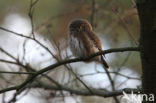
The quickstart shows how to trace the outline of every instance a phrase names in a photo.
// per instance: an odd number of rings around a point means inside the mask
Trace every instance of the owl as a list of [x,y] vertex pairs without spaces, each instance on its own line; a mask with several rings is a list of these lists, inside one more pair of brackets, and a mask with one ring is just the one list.
[[[91,24],[86,20],[82,19],[78,19],[71,21],[71,23],[69,25],[69,44],[72,54],[76,57],[87,57],[94,53],[101,51],[102,51],[102,48],[100,40],[97,35],[93,32]],[[93,61],[103,64],[105,68],[109,68],[109,67],[107,63],[104,59],[104,56],[102,55],[98,56],[97,56],[87,61],[84,62],[91,62]]]

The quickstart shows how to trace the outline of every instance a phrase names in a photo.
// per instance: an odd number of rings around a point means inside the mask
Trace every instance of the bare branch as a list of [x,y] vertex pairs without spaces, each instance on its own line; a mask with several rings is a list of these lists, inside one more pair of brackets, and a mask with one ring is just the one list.
[[63,17],[67,15],[70,15],[74,13],[79,11],[79,9],[75,9],[70,12],[69,12],[65,13],[67,12],[59,14],[54,16],[52,16],[46,20],[34,29],[37,31],[42,31],[44,27],[46,27],[50,25],[51,25],[51,21],[55,19],[57,19]]
[[11,33],[18,36],[23,37],[30,39],[33,39],[31,37],[27,36],[24,35],[13,31],[2,27],[0,27],[1,30]]
[[2,62],[11,64],[20,65],[16,62],[7,60],[1,59],[0,58],[0,62]]
[[16,61],[19,61],[17,59],[5,50],[0,47],[0,51],[4,53],[11,58]]
[[114,14],[118,17],[121,22],[123,26],[124,27],[131,38],[135,43],[138,47],[139,45],[139,44],[135,37],[134,36],[130,31],[126,24],[124,19],[122,19],[118,13],[117,14],[114,8],[113,9],[113,4],[112,6],[112,10]]
[[77,75],[72,69],[73,68],[68,68],[66,65],[66,67],[70,72],[71,70],[71,72],[76,78],[78,80],[83,84],[86,88],[87,89],[91,92],[89,93],[94,93],[92,92],[92,88],[91,90],[90,87],[85,84]]
[[92,2],[91,5],[91,10],[90,21],[93,28],[94,30],[94,23],[95,11],[95,7],[96,3],[95,0],[90,1]]
[[69,63],[71,63],[83,61],[88,60],[94,57],[99,55],[111,53],[118,52],[133,51],[138,51],[141,49],[137,47],[127,47],[125,48],[118,48],[110,49],[98,52],[86,58],[77,58],[66,60],[59,61],[56,63],[45,68],[38,71],[34,74],[32,75],[28,78],[21,84],[18,86],[7,88],[3,90],[0,91],[0,94],[7,91],[14,90],[19,90],[25,87],[29,82],[33,81],[33,79],[47,71],[52,70],[59,66]]
[[52,57],[54,57],[56,59],[55,55],[50,51],[48,47],[47,47],[39,41],[37,39],[27,36],[26,36],[23,34],[18,33],[8,29],[1,27],[0,28],[1,30],[11,33],[15,35],[29,39],[35,41],[37,43],[50,53]]
[[[107,69],[104,67],[103,67],[105,71],[111,85],[112,89],[112,91],[115,91],[115,87],[114,82],[108,70],[109,69]],[[116,96],[113,96],[113,97],[116,102],[117,103],[119,103],[119,101]]]
[[6,71],[0,71],[0,73],[13,74],[34,74],[36,72],[14,72],[10,71],[12,72]]
[[141,91],[137,89],[131,88],[127,88],[119,90],[112,91],[108,91],[99,89],[93,89],[92,87],[92,92],[94,93],[92,93],[86,89],[74,89],[70,87],[64,86],[63,86],[60,88],[56,87],[58,86],[45,85],[47,84],[41,85],[33,85],[35,84],[31,85],[30,87],[34,87],[43,88],[49,90],[62,90],[67,91],[72,94],[74,94],[86,96],[96,96],[109,97],[123,95],[123,91],[126,93],[130,93],[132,92],[136,94],[141,93]]
[[[117,72],[108,72],[110,73],[118,75],[116,76],[121,76],[126,78],[129,79],[141,80],[141,78],[133,77],[127,75]],[[80,76],[80,77],[89,76],[93,75],[107,73],[105,72],[98,72],[96,73],[89,73],[81,75]]]
[[31,0],[30,3],[28,15],[30,19],[31,23],[31,30],[32,28],[31,33],[32,34],[34,39],[35,39],[34,30],[34,25],[33,16],[35,4],[38,4],[36,3],[40,0],[35,0],[33,3],[33,0]]
[[[126,93],[130,93],[132,92],[136,94],[141,93],[141,91],[137,89],[131,88],[127,88],[119,90],[112,91],[108,91],[100,89],[95,89],[91,88],[92,92],[92,94],[89,90],[85,89],[75,89],[71,87],[65,86],[66,85],[55,86],[49,85],[45,83],[37,84],[38,83],[34,83],[25,87],[26,88],[42,88],[48,90],[54,90],[63,91],[61,90],[67,91],[72,94],[74,94],[86,96],[96,96],[109,97],[123,95],[123,91]],[[12,90],[16,90],[20,87],[19,86],[15,86],[15,87],[6,88],[2,90],[0,90],[0,94],[5,92],[8,91]]]

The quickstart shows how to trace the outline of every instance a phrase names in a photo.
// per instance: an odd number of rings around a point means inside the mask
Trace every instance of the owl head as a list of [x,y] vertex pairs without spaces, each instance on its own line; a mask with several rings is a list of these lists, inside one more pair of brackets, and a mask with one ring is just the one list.
[[87,20],[81,19],[76,19],[72,21],[71,22],[69,25],[69,31],[72,32],[79,32],[88,31],[92,30],[92,26],[91,25]]

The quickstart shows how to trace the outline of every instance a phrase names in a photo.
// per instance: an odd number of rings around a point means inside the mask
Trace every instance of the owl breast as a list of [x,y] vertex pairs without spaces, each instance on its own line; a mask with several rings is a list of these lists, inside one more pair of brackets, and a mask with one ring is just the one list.
[[72,52],[74,56],[79,57],[86,57],[86,55],[87,53],[83,43],[81,39],[80,41],[78,38],[71,35],[70,36],[69,41],[69,45]]

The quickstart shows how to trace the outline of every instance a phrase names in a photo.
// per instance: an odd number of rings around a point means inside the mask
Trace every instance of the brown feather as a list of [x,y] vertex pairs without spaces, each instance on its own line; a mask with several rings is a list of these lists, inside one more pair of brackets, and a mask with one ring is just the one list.
[[91,43],[88,37],[85,33],[86,32],[82,32],[79,34],[75,34],[74,37],[75,37],[84,44],[84,46],[87,52],[86,57],[90,55],[92,53],[91,50],[91,46],[94,46],[92,45],[91,44]]
[[102,48],[100,40],[97,35],[93,32],[92,31],[88,31],[87,34],[90,39],[93,40],[94,43],[96,47],[100,50],[102,50]]
[[[75,42],[78,44],[76,44],[72,42],[72,44],[71,44],[74,48],[74,50],[72,49],[73,50],[75,55],[78,56],[83,56],[87,57],[92,54],[102,50],[101,42],[97,35],[92,31],[92,27],[88,21],[82,19],[76,20],[72,21],[70,25],[69,24],[70,34],[71,35],[76,38],[78,42]],[[109,68],[109,67],[105,60],[104,61],[103,55],[102,55],[95,57],[87,62],[93,61],[97,61],[103,64],[105,66],[103,67]],[[85,53],[81,55],[81,52]],[[79,49],[76,48],[80,48],[80,52],[79,50]],[[82,46],[83,43],[83,48]],[[79,52],[77,52],[78,50]]]
[[[88,33],[87,34],[90,39],[93,40],[93,41],[95,45],[99,50],[100,51],[102,51],[102,48],[100,40],[97,35],[93,32],[92,31],[88,31]],[[103,64],[105,68],[109,68],[108,64],[107,63],[104,59],[103,55],[101,55],[101,59],[102,63]]]

